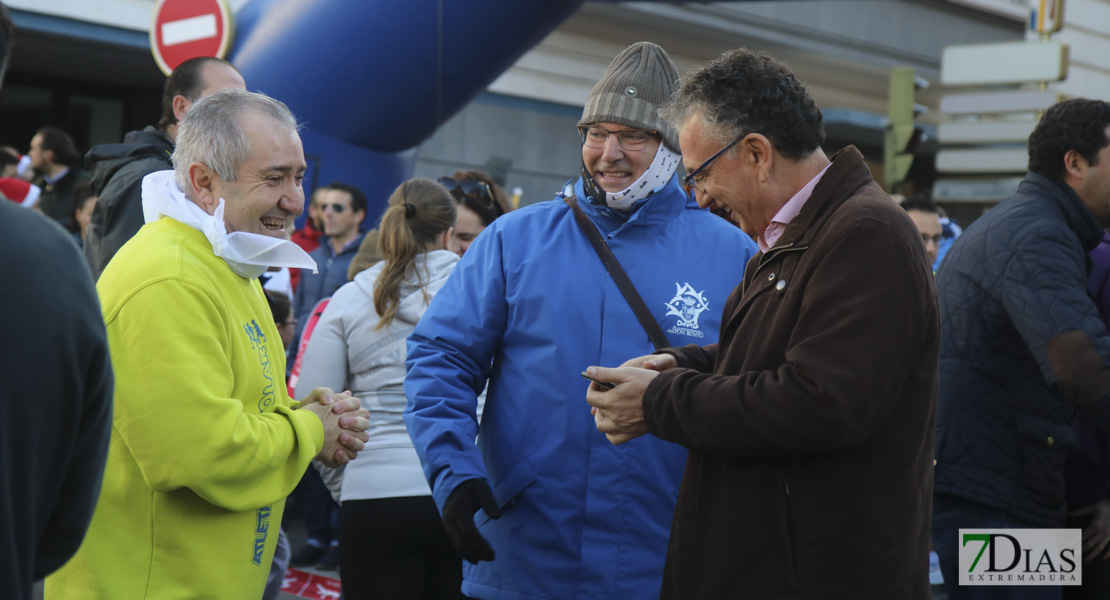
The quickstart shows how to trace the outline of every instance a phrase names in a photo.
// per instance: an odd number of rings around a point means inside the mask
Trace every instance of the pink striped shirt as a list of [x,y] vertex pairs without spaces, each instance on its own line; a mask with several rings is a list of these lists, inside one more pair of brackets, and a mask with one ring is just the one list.
[[829,167],[830,163],[793,196],[775,215],[766,229],[756,240],[759,249],[765,253],[775,245],[790,223],[800,212],[806,202],[810,197],[815,187]]

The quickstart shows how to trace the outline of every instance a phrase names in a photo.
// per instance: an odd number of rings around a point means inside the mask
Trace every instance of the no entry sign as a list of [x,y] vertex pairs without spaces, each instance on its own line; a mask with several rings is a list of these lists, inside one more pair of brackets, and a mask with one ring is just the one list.
[[157,64],[164,74],[169,75],[176,66],[189,59],[201,56],[224,58],[229,50],[233,36],[233,23],[230,11],[223,0],[158,0],[154,10],[149,34],[152,53]]

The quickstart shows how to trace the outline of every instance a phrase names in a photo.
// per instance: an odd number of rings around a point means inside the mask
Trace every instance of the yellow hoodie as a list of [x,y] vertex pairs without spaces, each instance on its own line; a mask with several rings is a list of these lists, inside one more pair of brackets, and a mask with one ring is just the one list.
[[307,411],[292,411],[284,383],[285,359],[281,342],[259,282],[238,277],[213,251],[203,233],[172,219],[166,217],[141,229],[106,268],[97,285],[105,320],[116,381],[112,435],[101,495],[87,536],[74,559],[46,580],[46,599],[171,599],[224,598],[237,600],[261,597],[271,562],[285,499],[323,445],[323,429],[318,417]]

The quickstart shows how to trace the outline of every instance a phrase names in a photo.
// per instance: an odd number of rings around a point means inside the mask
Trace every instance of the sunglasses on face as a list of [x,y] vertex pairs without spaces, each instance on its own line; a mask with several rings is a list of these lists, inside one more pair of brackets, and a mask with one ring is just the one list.
[[337,203],[323,203],[318,205],[321,212],[323,212],[329,208],[336,214],[341,214],[346,211],[347,207],[341,204]]

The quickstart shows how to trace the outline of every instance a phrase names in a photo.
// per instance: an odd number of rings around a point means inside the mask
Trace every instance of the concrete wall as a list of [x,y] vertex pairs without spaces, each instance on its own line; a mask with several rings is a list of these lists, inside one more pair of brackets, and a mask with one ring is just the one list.
[[567,180],[578,176],[581,165],[581,147],[576,126],[582,108],[492,94],[484,94],[447,122],[421,147],[415,170],[415,176],[433,178],[450,175],[458,170],[477,170],[485,172],[500,182],[510,191],[516,186],[522,189],[521,205],[551,199]]

